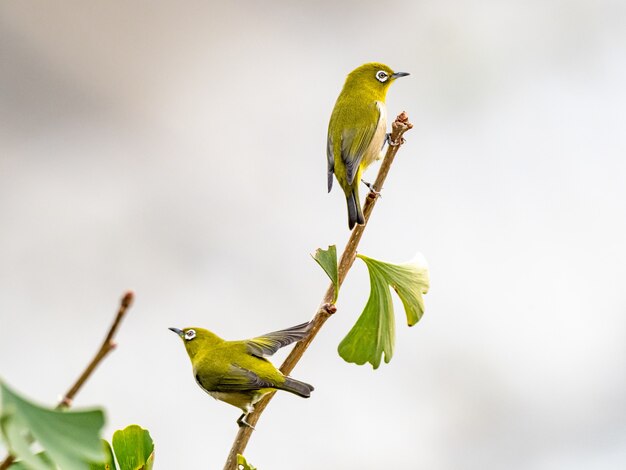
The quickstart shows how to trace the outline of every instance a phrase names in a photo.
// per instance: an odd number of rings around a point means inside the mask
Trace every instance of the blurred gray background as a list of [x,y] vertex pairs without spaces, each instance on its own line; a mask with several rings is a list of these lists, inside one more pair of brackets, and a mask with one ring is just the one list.
[[[108,413],[107,433],[135,422],[149,429],[156,443],[156,468],[221,469],[235,433],[238,410],[207,397],[195,384],[183,346],[167,327],[204,326],[231,340],[250,337],[308,320],[316,309],[328,282],[308,254],[333,242],[342,248],[348,236],[344,198],[338,189],[326,195],[326,122],[347,73],[361,63],[376,60],[412,74],[392,85],[387,102],[391,118],[405,109],[415,126],[397,158],[359,250],[372,257],[400,263],[420,251],[431,264],[431,285],[422,322],[406,329],[401,304],[397,304],[397,349],[392,362],[376,371],[342,362],[335,349],[363,308],[369,290],[366,269],[358,260],[344,287],[336,314],[327,324],[292,375],[317,386],[310,401],[282,393],[261,420],[245,455],[260,469],[557,469],[613,469],[626,467],[626,134],[626,4],[621,0],[379,2],[375,1],[262,2],[150,1],[41,2],[4,0],[0,9],[0,375],[17,390],[50,405],[70,385],[98,347],[126,288],[138,297],[118,335],[119,347],[100,367],[76,400],[76,406],[104,405]],[[365,175],[373,181],[377,165]]]

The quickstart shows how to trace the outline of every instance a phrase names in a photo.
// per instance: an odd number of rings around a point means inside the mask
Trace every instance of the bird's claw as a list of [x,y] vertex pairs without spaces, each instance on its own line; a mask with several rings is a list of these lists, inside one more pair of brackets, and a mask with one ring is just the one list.
[[394,141],[391,140],[391,134],[387,134],[386,137],[386,141],[389,146],[394,147],[399,146],[405,143],[406,141],[404,137],[400,137],[398,140]]
[[246,421],[247,414],[245,413],[244,413],[237,419],[237,423],[241,429],[241,427],[247,427],[253,429],[251,430],[255,430],[255,427]]
[[363,184],[367,186],[369,190],[368,197],[374,199],[379,197],[382,198],[382,196],[380,192],[375,190],[373,184],[370,183],[364,180],[361,180]]
[[382,155],[382,151],[383,151],[386,144],[389,144],[391,137],[391,133],[386,133],[381,148],[381,157]]

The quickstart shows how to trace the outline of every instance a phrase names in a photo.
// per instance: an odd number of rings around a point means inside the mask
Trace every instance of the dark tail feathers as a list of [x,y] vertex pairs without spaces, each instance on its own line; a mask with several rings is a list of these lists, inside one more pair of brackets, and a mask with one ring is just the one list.
[[357,223],[361,225],[365,223],[364,218],[360,204],[358,196],[358,191],[355,189],[347,198],[348,215],[349,223],[349,229],[352,230]]
[[315,389],[312,385],[293,379],[289,377],[285,377],[285,383],[279,388],[281,389],[295,394],[301,397],[305,398],[309,398],[311,393]]

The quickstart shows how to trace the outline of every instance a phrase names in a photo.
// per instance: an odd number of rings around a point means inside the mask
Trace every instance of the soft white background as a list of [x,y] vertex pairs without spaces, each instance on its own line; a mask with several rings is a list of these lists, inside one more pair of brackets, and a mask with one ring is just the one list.
[[335,349],[356,319],[368,296],[367,271],[358,260],[343,289],[337,314],[327,324],[293,374],[317,387],[310,401],[282,393],[263,417],[245,454],[259,469],[377,469],[483,470],[617,469],[626,467],[626,116],[626,5],[623,0],[459,1],[360,1],[274,2],[142,1],[44,2],[5,0],[0,3],[0,376],[14,387],[40,402],[52,404],[77,376],[100,343],[124,290],[134,289],[137,299],[118,335],[119,347],[101,366],[76,399],[76,406],[105,405],[108,417],[107,433],[135,422],[149,429],[157,445],[156,468],[220,469],[236,431],[238,410],[208,398],[195,384],[181,343],[166,327],[203,325],[230,339],[245,338],[305,321],[314,313],[328,282],[308,255],[318,247],[346,243],[346,208],[340,190],[326,195],[326,123],[346,74],[361,63],[376,60],[412,74],[393,85],[387,98],[390,117],[405,109],[415,125],[394,165],[361,246],[362,253],[389,261],[405,261],[421,250],[430,263],[432,284],[423,321],[408,330],[398,303],[397,354],[377,371],[342,362]]

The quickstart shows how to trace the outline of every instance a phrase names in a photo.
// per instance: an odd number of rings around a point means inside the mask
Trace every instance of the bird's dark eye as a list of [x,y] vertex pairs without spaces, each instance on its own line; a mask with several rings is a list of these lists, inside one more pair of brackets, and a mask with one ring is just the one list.
[[187,340],[191,340],[195,338],[196,336],[196,332],[192,329],[185,331],[185,339]]
[[385,82],[388,78],[389,77],[387,73],[386,72],[381,70],[376,73],[376,79],[381,82]]

